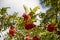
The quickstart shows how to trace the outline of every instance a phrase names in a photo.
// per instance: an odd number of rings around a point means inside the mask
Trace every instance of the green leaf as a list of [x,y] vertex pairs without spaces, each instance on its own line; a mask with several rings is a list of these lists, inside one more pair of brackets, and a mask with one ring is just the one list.
[[34,13],[35,12],[39,9],[40,9],[40,6],[37,6],[33,8]]

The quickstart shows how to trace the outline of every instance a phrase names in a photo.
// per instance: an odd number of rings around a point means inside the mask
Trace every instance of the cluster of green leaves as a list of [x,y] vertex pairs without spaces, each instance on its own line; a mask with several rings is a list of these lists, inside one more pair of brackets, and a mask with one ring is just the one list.
[[[50,7],[49,11],[48,9],[46,13],[48,13],[51,17],[54,16],[56,20],[56,23],[58,23],[58,18],[57,18],[60,11],[60,0],[45,0],[41,1],[41,4],[43,4],[47,7]],[[50,15],[51,13],[52,15],[53,16]]]
[[[49,9],[46,11],[46,13],[42,13],[40,14],[40,18],[42,18],[42,20],[41,20],[41,24],[40,24],[42,26],[43,25],[44,28],[46,25],[48,25],[48,24],[53,24],[56,25],[57,28],[57,31],[60,31],[60,0],[41,0],[41,4],[44,4],[45,5],[45,7],[49,7]],[[53,39],[53,40],[60,40],[59,38],[60,36],[59,35],[56,35],[56,36],[54,35],[55,37],[54,37],[55,39]],[[46,40],[49,40],[50,37],[47,39]],[[53,34],[55,34],[54,32]],[[44,36],[42,38],[44,37]],[[52,34],[51,34],[52,35]],[[59,36],[59,37],[58,36]],[[53,37],[52,38],[53,38]],[[45,39],[44,40],[45,40]],[[52,40],[52,39],[51,40]]]

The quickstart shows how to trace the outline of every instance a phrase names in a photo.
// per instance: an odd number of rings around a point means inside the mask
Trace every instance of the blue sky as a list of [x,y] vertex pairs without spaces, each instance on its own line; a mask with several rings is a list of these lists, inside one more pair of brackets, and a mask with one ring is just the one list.
[[20,16],[24,13],[23,4],[27,6],[28,8],[32,8],[38,5],[41,7],[40,8],[39,13],[41,11],[42,12],[46,12],[47,8],[42,8],[41,4],[40,6],[40,2],[39,0],[0,0],[0,8],[5,7],[10,7],[10,10],[9,8],[7,12],[10,14],[12,14],[14,11],[19,13],[19,17]]

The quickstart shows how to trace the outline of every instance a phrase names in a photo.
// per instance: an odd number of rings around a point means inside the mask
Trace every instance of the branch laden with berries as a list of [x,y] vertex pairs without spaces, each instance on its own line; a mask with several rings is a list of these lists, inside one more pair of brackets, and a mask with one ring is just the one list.
[[[54,6],[53,9],[51,8],[49,10],[48,9],[46,13],[36,13],[38,11],[38,9],[40,9],[39,6],[36,6],[35,8],[32,9],[32,8],[29,9],[25,5],[22,6],[24,7],[25,11],[21,17],[18,16],[18,13],[15,12],[15,11],[13,15],[9,15],[9,14],[8,15],[6,11],[7,11],[7,8],[9,8],[10,7],[2,8],[2,9],[0,9],[0,32],[6,30],[6,29],[9,29],[9,31],[4,39],[4,40],[60,40],[60,31],[58,31],[60,29],[59,25],[60,26],[59,22],[60,23],[60,19],[58,19],[58,20],[56,19],[57,17],[55,13],[55,9],[54,9]],[[37,20],[39,20],[40,23],[39,25],[37,25],[34,22],[37,22]],[[39,16],[40,18],[43,18],[41,20],[37,19],[37,16]],[[46,0],[47,2],[48,0]],[[52,1],[50,1],[51,3]],[[58,23],[56,23],[58,21]],[[45,3],[45,2],[44,2]],[[57,21],[56,21],[57,20]]]
[[[36,7],[32,9],[30,8],[30,11],[29,12],[27,12],[27,9],[26,6],[24,5],[25,12],[23,13],[22,17],[19,17],[16,12],[13,15],[9,15],[9,14],[5,13],[4,14],[7,14],[8,17],[10,19],[8,20],[6,18],[7,22],[8,22],[7,27],[6,27],[7,30],[9,28],[9,32],[7,34],[9,34],[7,35],[4,40],[39,40],[40,39],[39,34],[40,34],[40,28],[36,24],[33,23],[37,21],[37,18],[36,18],[38,14],[36,14],[36,12],[39,9],[39,6],[37,6]],[[1,29],[1,31],[4,31]],[[3,8],[3,10],[5,9]],[[7,9],[6,9],[7,12]],[[3,15],[2,15],[3,16]],[[2,17],[1,17],[2,18]],[[3,19],[2,20],[3,20]],[[3,21],[2,21],[3,22]],[[8,21],[9,21],[9,22]],[[1,24],[2,25],[2,24]],[[9,25],[10,24],[10,25]],[[6,26],[6,25],[5,25]],[[4,28],[4,27],[3,27]],[[5,30],[5,29],[4,29]],[[38,32],[39,32],[39,33]]]

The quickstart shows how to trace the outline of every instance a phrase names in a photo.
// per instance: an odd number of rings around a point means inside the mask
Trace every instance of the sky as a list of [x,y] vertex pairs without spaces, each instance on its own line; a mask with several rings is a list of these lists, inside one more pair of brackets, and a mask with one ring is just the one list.
[[[7,10],[8,14],[13,14],[11,13],[18,12],[20,17],[24,12],[23,5],[25,5],[29,8],[34,8],[36,6],[40,6],[40,8],[38,11],[38,12],[42,12],[45,13],[47,9],[48,8],[42,8],[42,6],[40,5],[40,1],[38,0],[0,0],[0,8],[5,7],[9,7],[11,8]],[[0,40],[3,40],[3,37],[1,37]],[[2,32],[4,34],[6,34],[6,30],[5,32]],[[1,34],[0,32],[0,36]],[[38,23],[38,22],[37,21],[37,23]]]
[[40,4],[40,1],[38,0],[0,0],[0,8],[5,7],[10,7],[10,10],[9,8],[7,12],[10,14],[12,14],[14,12],[18,12],[20,17],[24,12],[23,5],[25,5],[29,8],[33,8],[38,5],[40,6],[40,11],[42,12],[46,12],[46,9],[42,8]]

